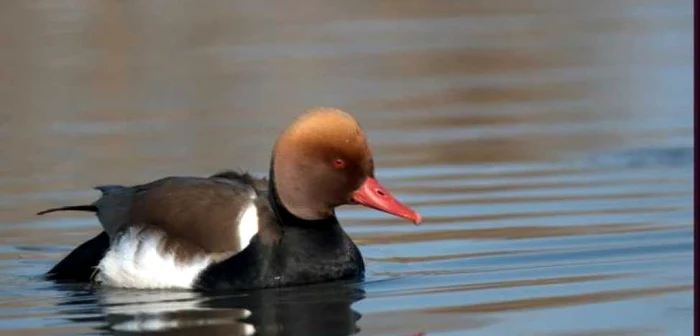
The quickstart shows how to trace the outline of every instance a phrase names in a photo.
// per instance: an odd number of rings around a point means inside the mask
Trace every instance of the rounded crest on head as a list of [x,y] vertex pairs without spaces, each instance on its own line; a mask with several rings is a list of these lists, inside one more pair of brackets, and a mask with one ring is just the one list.
[[323,107],[309,110],[301,116],[286,129],[279,138],[275,146],[275,153],[282,155],[294,155],[320,159],[330,163],[338,159],[344,160],[347,165],[355,164],[363,168],[372,170],[372,155],[363,130],[355,118],[340,109]]
[[307,219],[332,215],[333,207],[350,202],[351,193],[368,177],[373,176],[374,167],[371,152],[364,133],[359,124],[350,114],[335,108],[324,107],[309,110],[292,123],[278,138],[273,151],[273,170],[277,192],[285,206],[297,216]]

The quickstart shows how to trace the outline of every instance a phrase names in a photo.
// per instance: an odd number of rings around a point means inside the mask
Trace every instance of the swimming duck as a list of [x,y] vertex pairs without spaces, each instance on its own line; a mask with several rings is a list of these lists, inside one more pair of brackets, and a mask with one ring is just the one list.
[[106,286],[128,288],[174,288],[204,290],[236,290],[299,285],[345,279],[363,279],[365,267],[360,251],[341,227],[335,213],[337,207],[348,204],[358,204],[401,217],[417,224],[421,222],[420,215],[394,198],[374,177],[374,162],[365,134],[356,120],[350,114],[334,108],[317,108],[308,111],[291,124],[278,138],[273,149],[268,179],[258,179],[246,173],[227,171],[208,177],[167,177],[149,183],[133,186],[112,185],[96,187],[103,195],[90,205],[69,206],[44,210],[40,215],[58,211],[85,211],[95,213],[104,231],[79,246],[49,271],[45,277],[55,281],[88,282]]

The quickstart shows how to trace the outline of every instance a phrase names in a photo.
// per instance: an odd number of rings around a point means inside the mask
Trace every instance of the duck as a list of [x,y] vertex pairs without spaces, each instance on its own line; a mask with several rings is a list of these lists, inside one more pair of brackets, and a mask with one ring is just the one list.
[[41,211],[38,216],[61,211],[78,211],[94,213],[102,227],[102,232],[77,247],[45,274],[46,279],[61,282],[86,283],[97,286],[143,289],[242,290],[294,286],[334,281],[364,279],[365,265],[360,250],[341,226],[335,209],[344,205],[360,205],[396,216],[419,225],[422,219],[419,213],[397,200],[375,177],[373,157],[364,131],[353,115],[336,108],[320,107],[308,110],[291,123],[278,137],[273,147],[268,178],[257,178],[246,172],[226,170],[207,177],[171,176],[134,186],[108,185],[95,187],[102,195],[91,204],[53,208]]

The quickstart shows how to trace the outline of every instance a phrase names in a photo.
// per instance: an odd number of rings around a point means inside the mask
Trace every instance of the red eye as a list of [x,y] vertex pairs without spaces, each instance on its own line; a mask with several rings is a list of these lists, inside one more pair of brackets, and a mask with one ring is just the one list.
[[345,161],[341,159],[336,159],[335,161],[334,159],[333,165],[335,169],[341,169],[345,168]]

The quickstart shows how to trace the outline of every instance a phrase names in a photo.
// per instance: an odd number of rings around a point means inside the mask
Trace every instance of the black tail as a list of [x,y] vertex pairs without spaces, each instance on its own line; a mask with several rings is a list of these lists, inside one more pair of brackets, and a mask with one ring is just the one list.
[[78,211],[91,212],[96,213],[97,211],[97,207],[93,205],[80,205],[78,206],[68,206],[56,208],[48,209],[37,213],[37,215],[42,215],[54,212],[63,211]]

